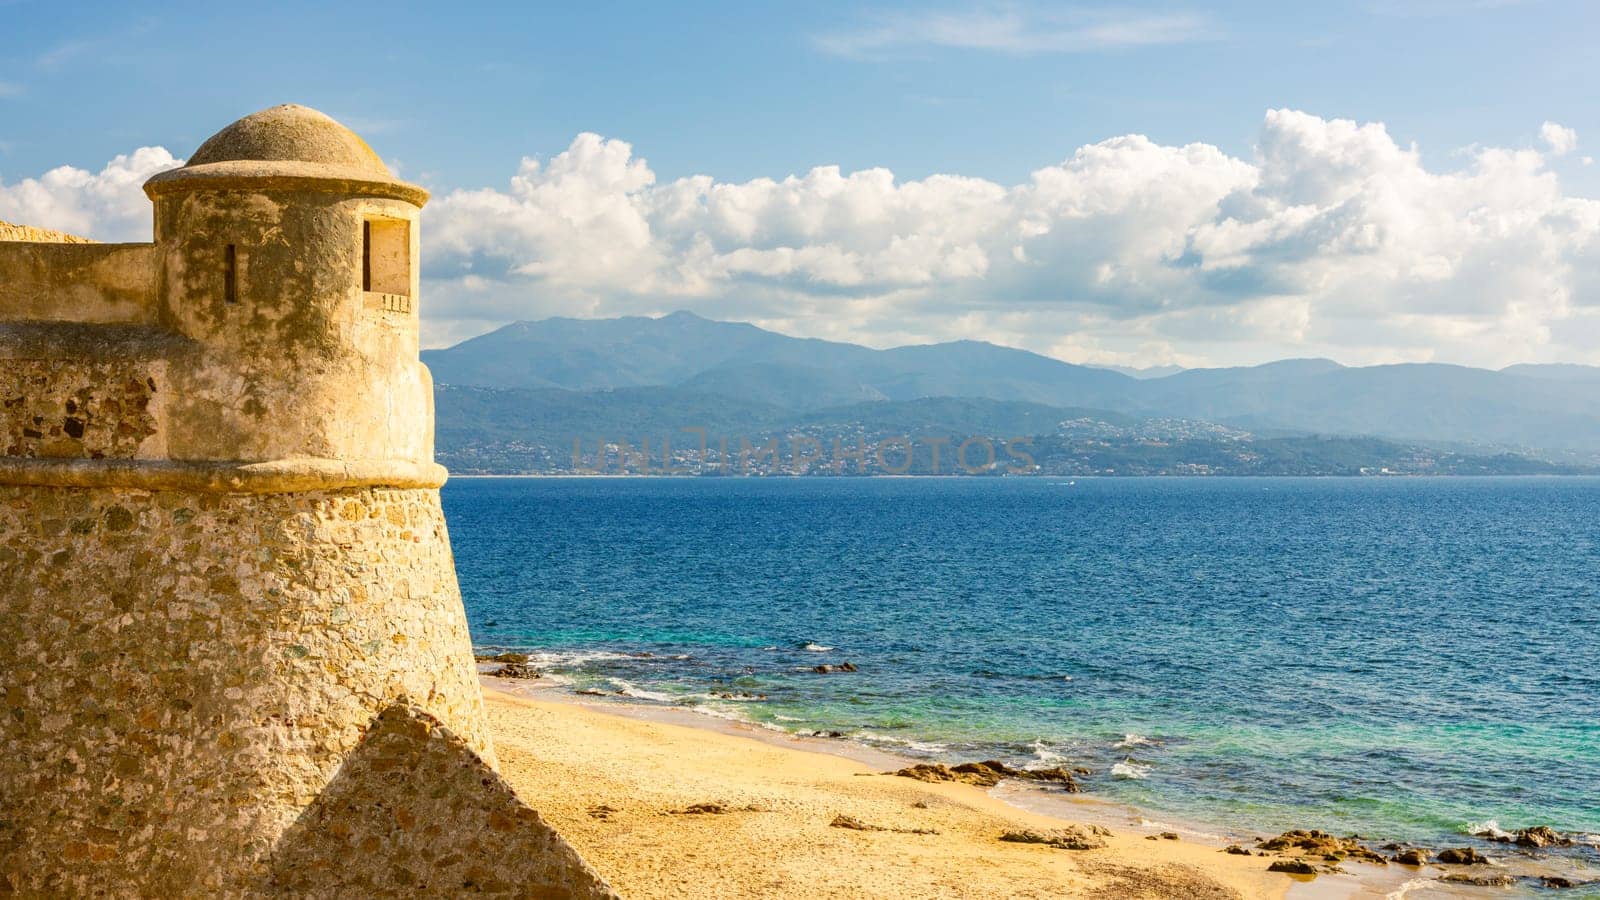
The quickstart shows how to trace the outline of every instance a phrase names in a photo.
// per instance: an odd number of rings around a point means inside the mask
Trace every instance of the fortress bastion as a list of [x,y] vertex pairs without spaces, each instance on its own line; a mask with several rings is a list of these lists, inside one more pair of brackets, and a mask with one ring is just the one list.
[[205,142],[183,167],[153,176],[144,187],[154,205],[154,242],[107,245],[0,222],[0,679],[4,694],[0,776],[0,892],[24,896],[356,896],[482,892],[511,896],[611,896],[597,876],[497,776],[438,491],[446,472],[433,462],[431,378],[418,358],[418,217],[427,192],[396,179],[362,139],[316,110],[283,105],[240,119]]

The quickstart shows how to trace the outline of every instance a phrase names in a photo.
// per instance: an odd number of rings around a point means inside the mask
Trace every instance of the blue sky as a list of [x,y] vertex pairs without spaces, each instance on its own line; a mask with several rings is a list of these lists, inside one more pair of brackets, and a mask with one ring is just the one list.
[[[932,6],[835,4],[174,4],[161,7],[0,1],[0,192],[65,164],[98,175],[117,156],[156,146],[180,159],[228,120],[280,101],[314,105],[358,130],[406,177],[434,189],[442,250],[428,258],[434,344],[518,318],[694,309],[802,332],[878,344],[979,336],[1084,361],[1223,363],[1318,352],[1357,363],[1429,358],[1487,364],[1525,359],[1590,361],[1593,247],[1584,199],[1600,196],[1600,170],[1585,155],[1600,134],[1600,81],[1591,58],[1600,32],[1600,4],[1548,2],[945,4]],[[1157,176],[1213,192],[1181,222],[1161,222],[1185,247],[1106,246],[1093,258],[1053,258],[1034,245],[1040,215],[1078,220],[1105,212],[1010,201],[991,234],[946,236],[948,216],[981,213],[904,196],[861,214],[884,228],[833,227],[859,200],[805,222],[732,227],[725,211],[673,238],[662,207],[671,184],[701,174],[730,189],[835,166],[849,173],[887,168],[900,188],[954,175],[1013,192],[1087,148],[1132,134],[1170,150],[1201,144],[1261,171],[1217,178],[1213,159]],[[1418,150],[1412,175],[1447,176],[1481,167],[1484,148],[1543,153],[1534,182],[1496,177],[1463,190],[1510,194],[1511,207],[1556,182],[1543,211],[1501,210],[1506,225],[1563,218],[1581,223],[1544,242],[1513,241],[1487,249],[1531,270],[1555,261],[1568,273],[1559,285],[1510,280],[1496,289],[1534,292],[1548,309],[1531,314],[1526,296],[1444,304],[1434,238],[1396,249],[1405,262],[1333,266],[1350,242],[1222,248],[1241,227],[1277,234],[1309,196],[1261,195],[1263,145],[1293,146],[1281,170],[1333,173],[1376,138],[1330,125],[1341,120],[1381,129],[1398,151]],[[1390,210],[1366,230],[1398,235],[1397,222],[1471,215],[1472,202],[1393,217],[1393,204],[1426,203],[1427,188],[1380,194],[1401,175],[1386,175],[1313,196],[1330,222],[1358,208]],[[616,244],[611,226],[649,230],[631,286],[584,275],[552,256]],[[503,193],[523,219],[521,243],[473,238],[461,219],[486,213],[476,189]],[[599,209],[621,197],[643,224],[619,223],[625,209],[571,240],[548,233],[553,208],[586,200]],[[564,154],[584,165],[583,190],[552,182],[550,164]],[[606,179],[622,141],[649,181]],[[525,157],[540,162],[539,190],[507,188]],[[673,282],[660,272],[680,270],[708,245],[717,262]],[[922,246],[928,264],[910,274],[889,247]],[[10,197],[0,193],[0,217],[57,207]],[[1281,272],[1284,257],[1313,255],[1332,270]],[[1072,248],[1124,227],[1136,242],[1137,219],[1092,227]],[[820,257],[834,251],[841,260],[880,259],[845,273]],[[612,151],[583,154],[577,139],[596,134]],[[1270,123],[1269,110],[1297,110],[1313,120]],[[1483,280],[1456,258],[1446,278]],[[841,191],[882,197],[881,187],[846,182]],[[805,197],[834,196],[828,184],[799,185]],[[113,221],[91,221],[99,236],[122,237]],[[1394,302],[1367,309],[1360,299],[1377,291]],[[1143,200],[1122,195],[1119,216]],[[1437,326],[1417,337],[1418,315]],[[1388,328],[1358,327],[1388,314]],[[1512,329],[1511,348],[1491,336]]]

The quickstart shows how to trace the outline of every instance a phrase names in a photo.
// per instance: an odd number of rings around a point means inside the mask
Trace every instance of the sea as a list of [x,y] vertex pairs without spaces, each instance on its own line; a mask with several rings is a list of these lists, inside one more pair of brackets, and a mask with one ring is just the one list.
[[997,758],[1017,766],[1086,766],[1089,793],[1135,809],[1255,835],[1305,827],[1432,847],[1464,845],[1473,831],[1547,825],[1576,837],[1575,863],[1599,876],[1600,822],[1600,478],[748,478],[491,478],[451,480],[442,493],[473,638],[480,651],[524,650],[562,689],[684,709],[797,734],[819,733],[905,755],[947,762]]

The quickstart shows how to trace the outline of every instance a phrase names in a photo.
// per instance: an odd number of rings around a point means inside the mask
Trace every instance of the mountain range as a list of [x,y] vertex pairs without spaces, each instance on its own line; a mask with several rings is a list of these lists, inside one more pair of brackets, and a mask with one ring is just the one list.
[[[842,417],[871,428],[928,426],[931,409],[905,405],[931,398],[965,398],[956,420],[938,423],[954,433],[982,433],[1002,419],[1008,427],[1042,427],[1064,417],[1131,421],[1190,420],[1267,437],[1318,435],[1417,442],[1458,452],[1520,455],[1593,464],[1600,455],[1600,367],[1572,365],[1516,365],[1497,371],[1441,363],[1350,367],[1325,359],[1291,359],[1250,367],[1178,370],[1114,370],[1068,363],[1030,352],[972,340],[878,350],[854,344],[785,336],[746,323],[720,322],[681,312],[657,318],[569,319],[517,322],[451,347],[422,353],[439,387],[440,455],[455,441],[486,437],[484,416],[464,412],[509,403],[518,413],[499,417],[497,428],[560,444],[559,435],[695,425],[759,431]],[[488,404],[481,389],[511,392]],[[934,405],[947,420],[957,407]]]

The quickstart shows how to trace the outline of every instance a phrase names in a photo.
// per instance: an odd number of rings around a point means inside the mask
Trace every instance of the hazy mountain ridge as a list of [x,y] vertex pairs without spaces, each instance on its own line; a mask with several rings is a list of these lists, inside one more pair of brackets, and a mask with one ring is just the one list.
[[1522,364],[1497,371],[1440,364],[1347,367],[1326,359],[1285,360],[1252,367],[1185,370],[1159,377],[1137,378],[1108,369],[1069,364],[1033,353],[972,340],[878,350],[848,343],[788,337],[745,323],[717,322],[682,312],[658,318],[634,317],[605,320],[554,319],[516,323],[446,349],[423,352],[439,385],[578,392],[578,398],[545,394],[555,409],[537,410],[523,398],[524,415],[558,416],[571,425],[590,419],[621,421],[614,396],[606,403],[581,399],[585,391],[653,388],[652,401],[632,408],[636,425],[666,407],[701,417],[712,396],[734,403],[722,410],[747,428],[774,425],[773,417],[800,422],[804,413],[863,403],[957,397],[1095,410],[1124,416],[1186,418],[1262,432],[1362,436],[1498,449],[1514,448],[1584,455],[1600,454],[1600,367]]

